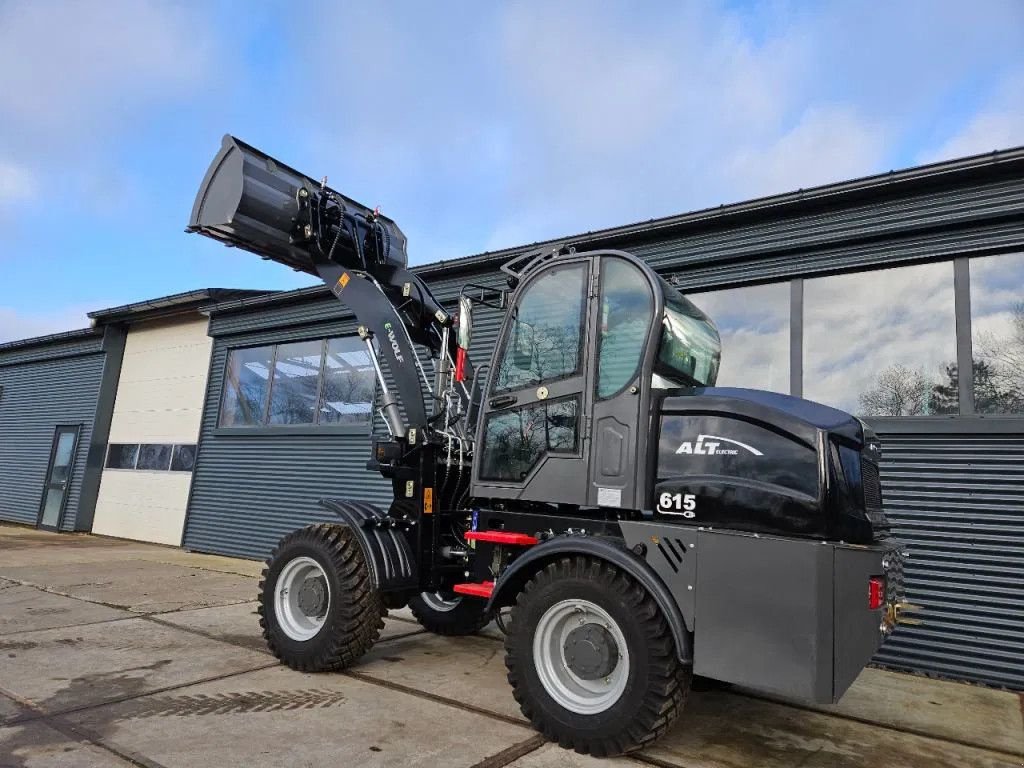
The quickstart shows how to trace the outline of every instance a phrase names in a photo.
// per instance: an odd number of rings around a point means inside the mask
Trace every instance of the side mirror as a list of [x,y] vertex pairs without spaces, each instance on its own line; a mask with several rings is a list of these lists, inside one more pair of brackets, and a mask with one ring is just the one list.
[[457,339],[458,348],[469,351],[471,345],[472,331],[472,302],[467,296],[460,296],[459,301],[459,321]]

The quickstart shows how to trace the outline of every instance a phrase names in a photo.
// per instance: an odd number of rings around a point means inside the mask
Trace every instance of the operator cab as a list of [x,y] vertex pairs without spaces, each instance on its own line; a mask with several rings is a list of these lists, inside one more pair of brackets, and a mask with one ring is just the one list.
[[493,367],[484,391],[471,495],[480,498],[556,503],[585,507],[642,508],[647,497],[649,477],[637,468],[648,466],[652,390],[714,386],[720,360],[720,338],[713,322],[641,260],[621,251],[597,251],[537,259],[516,275],[521,278],[502,326]]

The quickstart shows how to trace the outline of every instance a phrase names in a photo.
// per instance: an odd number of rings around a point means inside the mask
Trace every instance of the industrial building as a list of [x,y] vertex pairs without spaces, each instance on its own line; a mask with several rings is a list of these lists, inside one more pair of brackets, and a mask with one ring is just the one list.
[[[441,301],[452,303],[465,281],[503,290],[499,264],[529,249],[564,247],[625,249],[643,258],[715,319],[723,339],[720,385],[771,389],[823,402],[859,414],[879,433],[883,443],[882,479],[885,510],[909,551],[907,598],[924,608],[922,626],[900,628],[876,659],[883,665],[1024,690],[1024,149],[1014,149],[418,267]],[[164,307],[136,305],[93,313],[94,328],[0,347],[0,519],[177,544],[193,550],[251,557],[265,556],[279,536],[308,521],[331,519],[316,503],[324,495],[384,502],[391,493],[385,481],[365,469],[372,434],[384,429],[373,408],[377,394],[352,315],[323,287],[276,293],[206,291],[162,300]],[[497,310],[475,316],[473,358],[488,356],[501,318]],[[53,515],[58,476],[68,478],[61,514]]]

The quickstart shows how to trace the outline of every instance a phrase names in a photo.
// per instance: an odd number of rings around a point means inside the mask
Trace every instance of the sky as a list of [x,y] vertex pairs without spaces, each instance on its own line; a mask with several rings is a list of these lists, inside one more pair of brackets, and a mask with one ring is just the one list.
[[381,206],[405,231],[413,264],[457,257],[1024,143],[1024,4],[1016,0],[865,2],[693,2],[325,3],[159,2],[108,0],[95,3],[0,0],[0,341],[85,326],[87,311],[203,287],[286,289],[311,284],[311,278],[183,231],[200,181],[227,131],[365,204]]

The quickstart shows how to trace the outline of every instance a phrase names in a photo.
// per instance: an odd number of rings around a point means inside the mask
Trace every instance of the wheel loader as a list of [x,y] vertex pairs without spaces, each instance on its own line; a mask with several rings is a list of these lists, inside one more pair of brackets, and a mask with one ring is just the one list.
[[[643,261],[623,251],[562,247],[523,253],[501,267],[509,289],[470,285],[440,301],[407,264],[407,240],[393,220],[227,135],[198,191],[188,229],[320,278],[355,316],[377,379],[377,410],[389,432],[374,439],[367,468],[390,480],[394,496],[387,508],[353,498],[323,498],[323,520],[285,535],[268,558],[259,587],[259,616],[268,648],[286,665],[307,672],[338,670],[357,663],[376,641],[388,610],[407,606],[427,630],[446,635],[473,634],[501,614],[509,684],[525,716],[546,738],[582,753],[606,757],[641,749],[663,735],[680,716],[693,675],[817,703],[838,701],[900,619],[904,556],[882,512],[878,439],[862,421],[831,407],[772,392],[716,387],[721,341],[713,321]],[[473,347],[473,314],[502,312],[499,339],[488,350]]]

